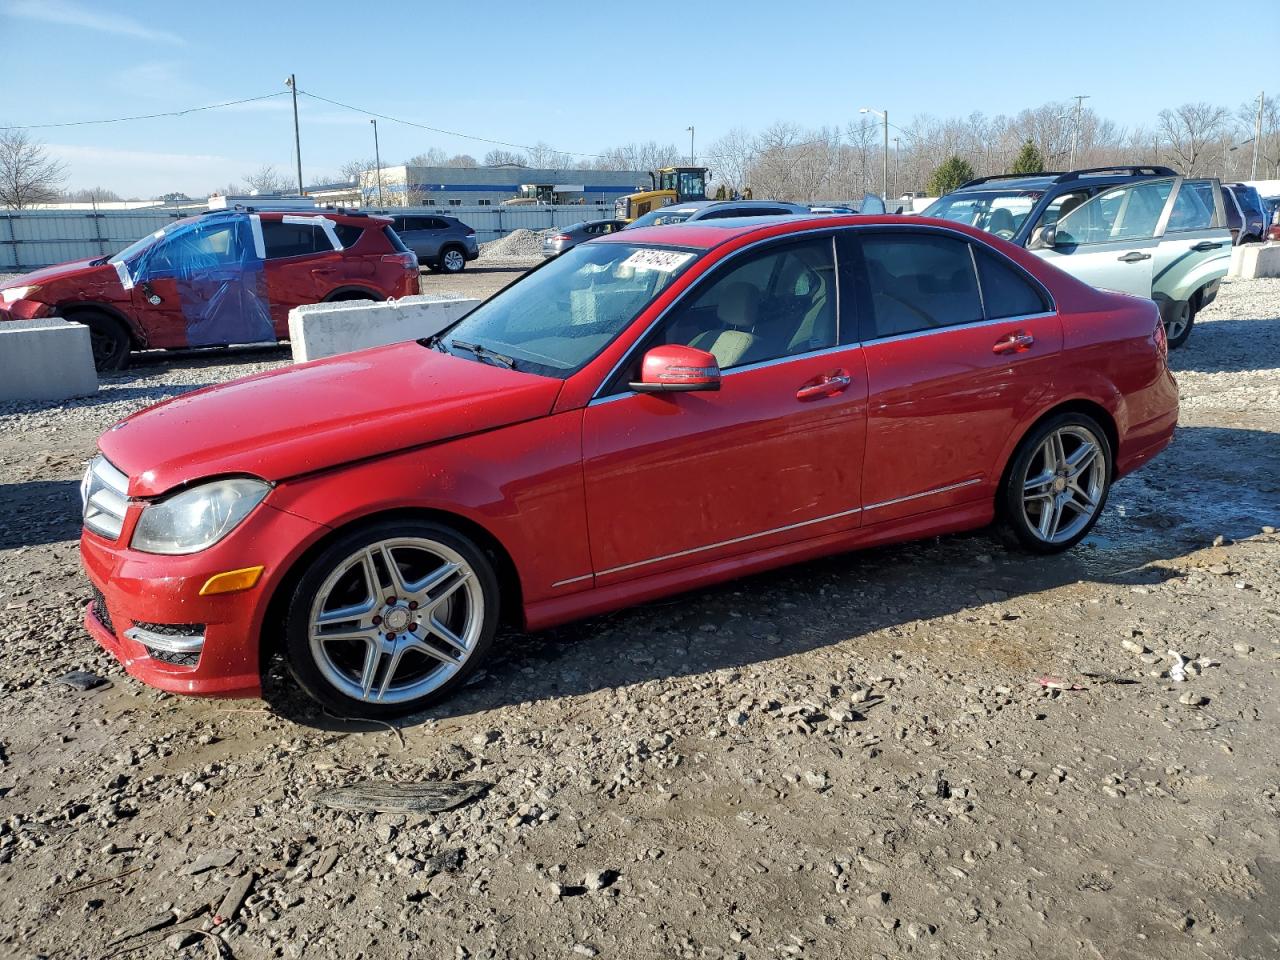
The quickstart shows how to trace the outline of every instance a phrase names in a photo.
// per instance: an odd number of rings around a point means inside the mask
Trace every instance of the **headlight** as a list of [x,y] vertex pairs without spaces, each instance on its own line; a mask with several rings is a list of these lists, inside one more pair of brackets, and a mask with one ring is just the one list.
[[0,290],[0,299],[5,303],[12,303],[25,298],[39,289],[39,285],[26,285],[28,286],[11,287]]
[[170,555],[195,553],[211,546],[225,537],[263,500],[271,486],[263,481],[247,478],[233,478],[201,485],[144,508],[130,543],[133,548],[145,552]]

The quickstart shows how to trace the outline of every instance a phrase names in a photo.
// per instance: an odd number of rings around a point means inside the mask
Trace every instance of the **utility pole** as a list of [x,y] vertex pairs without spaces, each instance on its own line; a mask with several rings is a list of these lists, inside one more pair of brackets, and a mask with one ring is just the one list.
[[889,119],[888,110],[883,111],[864,107],[858,112],[863,113],[871,113],[883,118],[883,145],[882,168],[882,198],[888,201],[889,191],[888,173],[889,143]]
[[1084,99],[1088,99],[1090,95],[1078,95],[1074,98],[1076,101],[1075,115],[1071,145],[1070,160],[1070,168],[1075,169],[1079,140],[1082,105]]
[[373,126],[373,130],[375,143],[375,153],[376,175],[379,208],[383,208],[383,192],[380,157],[380,152],[378,143],[377,124],[376,118],[369,120]]
[[900,137],[893,137],[894,149],[894,197],[901,196],[899,188],[900,170]]
[[687,129],[690,134],[690,165],[691,167],[696,165],[694,144],[695,128],[691,124]]
[[1262,129],[1265,101],[1265,91],[1261,91],[1259,97],[1259,101],[1255,127],[1255,131],[1250,180],[1257,180],[1257,170],[1259,151],[1259,146],[1262,139]]
[[292,101],[295,142],[295,149],[298,195],[302,196],[304,191],[300,149],[300,140],[296,77],[291,73],[285,84],[292,90]]

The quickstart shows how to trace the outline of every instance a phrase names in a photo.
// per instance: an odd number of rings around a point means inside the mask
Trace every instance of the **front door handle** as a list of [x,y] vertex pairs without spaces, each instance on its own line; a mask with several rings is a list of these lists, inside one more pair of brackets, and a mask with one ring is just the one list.
[[800,400],[809,400],[834,395],[843,391],[850,386],[852,379],[846,371],[839,370],[832,373],[823,375],[801,387],[796,392],[796,398]]
[[1019,352],[1024,352],[1034,345],[1035,340],[1033,336],[1022,331],[1018,331],[996,342],[993,346],[992,351],[997,354],[1003,354]]
[[1133,263],[1151,259],[1151,254],[1136,251],[1132,251],[1117,258],[1120,262]]
[[1203,252],[1214,249],[1220,249],[1224,244],[1220,242],[1214,242],[1206,240],[1196,244],[1190,249],[1197,252]]

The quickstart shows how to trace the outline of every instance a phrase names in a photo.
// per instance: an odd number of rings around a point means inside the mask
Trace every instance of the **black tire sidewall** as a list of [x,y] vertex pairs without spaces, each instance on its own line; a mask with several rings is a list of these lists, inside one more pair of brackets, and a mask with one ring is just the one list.
[[95,337],[109,337],[115,342],[115,348],[111,354],[100,363],[98,357],[94,355],[95,368],[100,371],[117,371],[125,368],[128,364],[132,343],[128,328],[117,319],[102,313],[89,313],[83,312],[68,318],[89,328],[91,340]]
[[1186,325],[1183,331],[1177,338],[1169,337],[1166,326],[1166,336],[1169,349],[1177,349],[1186,343],[1190,336],[1194,325],[1197,312],[1193,301],[1189,301],[1187,307],[1188,312]]
[[[1076,412],[1065,412],[1048,418],[1035,426],[1022,440],[1015,453],[1001,491],[1001,514],[1005,525],[1025,549],[1035,553],[1048,554],[1062,552],[1076,545],[1089,534],[1104,512],[1109,497],[1114,469],[1114,455],[1108,435],[1097,421],[1085,414]],[[1106,461],[1105,482],[1098,507],[1085,527],[1070,539],[1059,543],[1046,543],[1030,527],[1022,510],[1022,489],[1029,462],[1045,438],[1052,432],[1071,425],[1086,427],[1098,439]]]
[[[501,596],[496,574],[487,554],[470,539],[447,525],[431,521],[410,519],[373,521],[356,526],[336,538],[311,560],[290,594],[284,618],[284,656],[290,673],[306,693],[328,711],[338,716],[357,718],[393,717],[414,713],[449,696],[464,684],[470,675],[488,655],[499,621]],[[311,607],[318,590],[335,566],[361,547],[380,540],[406,536],[419,536],[440,542],[461,554],[472,567],[484,595],[485,617],[479,638],[466,664],[444,684],[431,693],[415,700],[392,704],[372,704],[354,699],[337,690],[324,677],[310,652],[309,623]]]

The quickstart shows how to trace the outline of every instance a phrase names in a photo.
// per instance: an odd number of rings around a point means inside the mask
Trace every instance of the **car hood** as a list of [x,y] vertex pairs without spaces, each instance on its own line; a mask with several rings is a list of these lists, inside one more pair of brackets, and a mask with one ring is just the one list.
[[150,497],[209,476],[247,473],[273,482],[355,461],[544,416],[550,412],[563,382],[445,354],[409,341],[307,363],[192,392],[148,408],[116,424],[100,438],[99,447],[108,460],[129,476],[129,496]]
[[99,278],[118,283],[118,277],[113,266],[105,263],[94,265],[100,258],[85,258],[32,271],[12,278],[0,284],[0,289],[19,286],[38,285],[44,286],[57,282],[69,280],[82,280],[88,278]]

